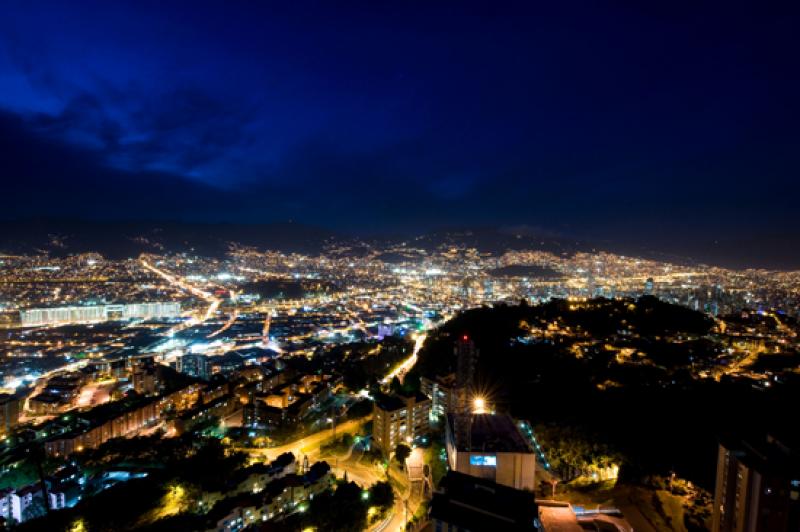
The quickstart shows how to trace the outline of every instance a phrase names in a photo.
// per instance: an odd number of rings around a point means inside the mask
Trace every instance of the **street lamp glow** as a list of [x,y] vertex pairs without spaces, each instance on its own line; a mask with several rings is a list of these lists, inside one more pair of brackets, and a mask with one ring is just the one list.
[[486,403],[484,397],[475,397],[473,401],[473,413],[478,414],[482,414],[486,413]]

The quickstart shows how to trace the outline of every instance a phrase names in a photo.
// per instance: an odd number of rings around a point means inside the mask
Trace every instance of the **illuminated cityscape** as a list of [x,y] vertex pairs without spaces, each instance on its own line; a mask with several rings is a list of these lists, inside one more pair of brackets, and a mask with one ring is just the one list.
[[[407,374],[419,371],[417,360],[429,334],[442,335],[442,324],[471,309],[545,307],[559,301],[572,316],[610,305],[634,306],[645,296],[708,319],[707,332],[676,332],[661,341],[677,346],[690,345],[687,363],[662,361],[633,322],[606,340],[587,325],[574,325],[568,317],[522,321],[513,340],[520,345],[558,344],[577,361],[609,356],[615,367],[637,371],[681,364],[690,382],[743,382],[759,390],[796,386],[798,333],[800,274],[660,262],[601,252],[561,256],[539,251],[512,251],[499,256],[453,244],[429,250],[397,245],[357,256],[341,245],[316,255],[235,249],[222,259],[183,254],[143,255],[134,259],[108,260],[96,254],[67,256],[6,256],[2,258],[4,431],[7,468],[19,463],[19,449],[40,445],[45,456],[63,460],[106,449],[115,439],[175,439],[198,434],[219,438],[227,452],[240,452],[250,466],[234,474],[257,487],[198,493],[179,503],[169,499],[159,518],[188,511],[196,518],[242,519],[241,527],[289,515],[311,499],[309,495],[234,504],[237,493],[286,484],[259,470],[284,454],[294,460],[291,472],[299,478],[325,463],[327,484],[345,476],[366,489],[387,478],[407,487],[380,515],[379,526],[399,525],[407,516],[406,504],[415,516],[428,507],[434,481],[430,460],[447,459],[437,466],[536,493],[543,478],[552,477],[547,451],[537,442],[528,419],[512,418],[502,392],[479,384],[481,352],[468,346],[453,375],[419,372],[416,388],[403,386]],[[52,509],[75,506],[89,494],[140,475],[146,478],[148,469],[118,472],[92,491],[80,482],[94,482],[88,468],[72,467],[69,481],[51,481]],[[610,374],[594,383],[599,390],[625,388],[625,377]],[[621,464],[608,457],[608,463],[588,474],[616,478]],[[25,503],[9,501],[8,518],[24,521]],[[405,468],[395,470],[397,448],[408,445]],[[542,507],[544,523],[562,519],[552,507]],[[390,252],[405,257],[391,263],[380,258]],[[315,479],[309,490],[326,489]],[[675,382],[672,369],[662,377]]]
[[501,531],[789,532],[800,529],[800,261],[798,224],[798,12],[754,6],[660,6],[460,3],[456,5],[213,3],[80,2],[9,4],[0,26],[0,531],[394,532]]

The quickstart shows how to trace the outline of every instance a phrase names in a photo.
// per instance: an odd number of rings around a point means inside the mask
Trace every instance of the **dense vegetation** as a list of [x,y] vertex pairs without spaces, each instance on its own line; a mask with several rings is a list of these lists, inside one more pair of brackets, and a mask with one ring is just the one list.
[[[622,457],[621,478],[636,482],[649,476],[674,472],[712,490],[717,436],[746,422],[754,427],[788,423],[780,417],[780,405],[797,404],[796,394],[783,387],[765,392],[744,383],[697,378],[693,365],[713,366],[720,351],[710,331],[714,322],[705,315],[646,296],[638,300],[594,300],[583,303],[556,301],[537,306],[520,305],[470,310],[449,321],[430,335],[419,355],[419,361],[405,385],[414,385],[420,375],[442,375],[455,370],[454,339],[467,334],[480,350],[475,373],[476,388],[486,394],[498,409],[529,420],[536,426],[557,426],[569,431],[569,439],[577,448],[561,450],[562,460],[585,455],[591,462],[596,445],[601,445],[605,454]],[[619,360],[623,349],[635,353],[634,359]]]

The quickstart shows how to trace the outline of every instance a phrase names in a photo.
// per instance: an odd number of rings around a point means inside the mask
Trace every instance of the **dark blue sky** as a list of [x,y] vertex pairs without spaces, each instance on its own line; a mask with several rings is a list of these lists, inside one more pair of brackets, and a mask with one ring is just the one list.
[[59,216],[261,222],[290,219],[347,231],[404,231],[454,225],[526,225],[603,242],[637,245],[736,263],[800,265],[800,182],[800,20],[799,13],[736,3],[653,2],[324,2],[157,2],[8,2],[0,19],[0,178],[3,184],[2,217]]

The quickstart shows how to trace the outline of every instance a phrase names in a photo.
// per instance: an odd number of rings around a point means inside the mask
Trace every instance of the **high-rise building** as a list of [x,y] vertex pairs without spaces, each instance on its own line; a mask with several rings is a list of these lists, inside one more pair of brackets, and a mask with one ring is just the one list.
[[491,279],[485,279],[483,283],[484,291],[484,298],[487,300],[492,300],[494,297],[494,281]]
[[211,374],[210,369],[209,357],[202,354],[187,353],[177,359],[177,370],[182,373],[203,379],[208,380]]
[[653,295],[654,293],[654,279],[652,278],[648,278],[645,283],[644,290],[644,295]]
[[424,376],[420,378],[420,391],[425,395],[431,399],[431,421],[434,422],[445,418],[446,413],[454,411],[456,397],[455,392],[455,374],[450,374],[442,377],[429,378]]
[[131,380],[134,390],[138,393],[145,395],[150,395],[156,393],[158,386],[158,379],[156,369],[152,366],[144,364],[136,364],[131,370]]
[[378,394],[375,399],[373,414],[373,438],[375,444],[387,457],[399,443],[410,444],[416,438],[428,433],[431,402],[429,398],[421,394],[407,396],[396,394],[389,395]]
[[390,324],[385,324],[383,323],[378,325],[377,339],[382,340],[387,337],[394,335],[395,331],[394,325]]
[[586,283],[587,291],[586,289],[587,297],[591,298],[595,296],[597,287],[596,284],[593,270],[594,269],[590,268],[587,273],[587,279]]
[[469,445],[471,416],[474,373],[474,369],[479,353],[474,343],[467,335],[463,335],[456,343],[454,351],[456,356],[455,399],[452,410],[455,415],[454,430],[454,436],[461,446],[468,449]]
[[0,437],[7,436],[17,425],[19,421],[20,409],[20,400],[18,396],[11,394],[0,394]]
[[724,440],[719,444],[712,526],[713,532],[779,532],[800,530],[800,462],[797,451],[772,435],[759,439],[745,439],[733,438]]

